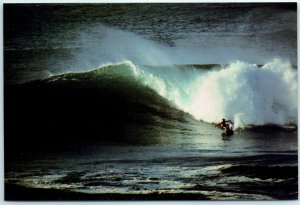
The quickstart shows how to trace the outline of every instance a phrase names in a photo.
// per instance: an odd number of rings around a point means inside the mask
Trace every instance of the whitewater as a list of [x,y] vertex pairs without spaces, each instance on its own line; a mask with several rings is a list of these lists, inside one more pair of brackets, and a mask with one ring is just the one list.
[[195,66],[191,65],[179,66],[157,66],[137,65],[130,61],[124,61],[119,63],[101,66],[99,69],[113,69],[118,71],[110,74],[121,75],[128,75],[132,77],[141,84],[150,87],[161,96],[167,99],[171,105],[192,115],[195,119],[211,123],[217,123],[223,118],[234,120],[234,129],[252,126],[273,125],[284,126],[297,124],[297,91],[298,87],[297,82],[297,70],[290,64],[279,59],[276,59],[264,65],[257,65],[239,61],[226,65],[211,65],[209,69],[202,65]]

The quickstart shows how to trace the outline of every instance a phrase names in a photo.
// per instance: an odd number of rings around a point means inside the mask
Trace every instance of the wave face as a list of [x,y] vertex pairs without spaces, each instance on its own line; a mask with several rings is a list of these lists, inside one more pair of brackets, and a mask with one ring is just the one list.
[[[127,73],[142,84],[154,89],[161,96],[167,99],[173,106],[190,114],[196,119],[211,123],[219,122],[222,117],[235,120],[235,128],[241,128],[251,125],[264,125],[268,124],[285,125],[297,123],[297,71],[288,63],[283,62],[279,59],[275,59],[267,64],[260,66],[239,61],[228,65],[194,66],[168,66],[164,67],[138,66],[129,61],[113,65],[116,67],[123,67],[125,64],[131,73]],[[100,71],[109,68],[105,66],[100,68]]]
[[[130,61],[104,65],[96,69],[85,72],[72,72],[26,83],[6,87],[5,93],[7,133],[12,136],[18,136],[22,135],[33,136],[33,142],[40,141],[39,135],[49,135],[53,142],[64,138],[68,141],[70,137],[80,139],[84,136],[89,136],[93,139],[112,139],[118,141],[130,142],[148,139],[150,143],[155,143],[157,136],[171,136],[178,132],[187,134],[191,132],[209,132],[204,124],[199,124],[195,120],[211,123],[219,122],[223,118],[234,120],[234,129],[256,126],[275,125],[281,126],[297,124],[297,71],[289,64],[276,59],[262,66],[241,62],[237,62],[227,65],[189,65],[157,66],[137,65]],[[31,116],[30,122],[27,117]]]

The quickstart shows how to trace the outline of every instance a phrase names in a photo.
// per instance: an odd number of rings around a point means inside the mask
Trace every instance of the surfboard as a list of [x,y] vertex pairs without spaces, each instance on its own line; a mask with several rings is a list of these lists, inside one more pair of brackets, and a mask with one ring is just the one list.
[[230,136],[234,134],[233,130],[229,129],[227,130],[226,130],[224,134],[227,136]]

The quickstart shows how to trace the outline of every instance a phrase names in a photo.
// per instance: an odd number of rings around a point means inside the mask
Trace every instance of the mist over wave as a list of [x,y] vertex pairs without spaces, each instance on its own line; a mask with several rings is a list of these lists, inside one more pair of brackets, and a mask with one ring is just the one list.
[[[279,48],[274,50],[261,42],[255,45],[242,35],[230,37],[215,36],[212,41],[209,34],[195,35],[191,33],[184,37],[180,38],[174,38],[171,45],[166,42],[156,41],[146,34],[142,35],[129,31],[113,27],[99,23],[95,25],[90,25],[72,32],[75,44],[67,42],[59,47],[54,47],[53,53],[58,53],[53,57],[50,55],[45,57],[42,61],[33,61],[28,64],[24,59],[20,59],[21,63],[14,65],[21,67],[10,72],[12,82],[23,82],[69,72],[87,71],[100,65],[112,64],[118,62],[129,60],[135,64],[142,65],[153,65],[158,66],[180,64],[228,64],[237,60],[243,61],[248,63],[263,64],[269,62],[276,57],[295,65],[296,61],[289,53],[295,53],[294,50],[284,49]],[[47,49],[43,47],[38,50],[39,56],[44,55],[43,52],[47,53]],[[26,55],[27,52],[31,52],[32,47],[21,51],[22,55]],[[25,65],[32,69],[20,69]],[[289,52],[282,52],[283,50]],[[58,59],[56,55],[60,56]]]
[[231,38],[218,36],[212,41],[208,35],[196,36],[190,34],[184,38],[172,40],[172,46],[165,42],[159,42],[155,41],[146,35],[142,36],[132,32],[107,26],[102,24],[98,24],[95,26],[89,27],[84,31],[80,32],[77,40],[81,46],[79,51],[76,52],[73,57],[73,63],[65,66],[64,70],[74,71],[78,71],[98,66],[102,64],[111,63],[129,60],[137,64],[162,66],[162,65],[185,64],[227,64],[237,60],[258,64],[265,64],[275,58],[280,58],[295,64],[294,60],[284,52],[282,53],[279,46],[275,51],[262,43],[258,44],[262,46],[254,46],[252,42],[248,40],[243,36],[235,36]]
[[[178,108],[189,113],[197,119],[212,123],[218,122],[224,117],[234,120],[236,128],[244,127],[248,125],[256,125],[275,124],[280,125],[297,124],[297,73],[289,63],[290,59],[283,55],[279,56],[266,48],[251,46],[241,37],[235,36],[235,41],[225,41],[221,38],[216,38],[214,42],[208,41],[204,36],[202,42],[193,38],[174,39],[174,45],[172,46],[157,42],[127,31],[109,27],[100,24],[90,29],[95,30],[101,30],[101,34],[98,39],[82,31],[81,37],[84,47],[74,56],[75,64],[71,65],[67,71],[80,71],[100,65],[115,64],[115,62],[129,62],[135,67],[135,74],[142,79],[143,83],[153,89],[160,95],[167,99]],[[176,69],[171,65],[200,64],[208,64],[210,63],[228,65],[221,69],[209,71],[198,69],[191,69],[187,71]],[[145,65],[157,66],[156,70]],[[158,69],[167,64],[169,68]],[[265,64],[260,69],[256,64]],[[274,55],[279,57],[274,60]],[[284,98],[281,94],[286,93]]]
[[162,67],[138,66],[129,61],[122,62],[132,68],[132,74],[143,84],[148,86],[154,90],[160,95],[169,100],[171,104],[184,111],[189,113],[197,119],[212,123],[219,122],[222,117],[234,120],[235,128],[242,128],[248,125],[264,125],[268,124],[285,125],[297,123],[297,72],[290,64],[279,59],[275,59],[261,67],[256,65],[238,61],[225,66],[220,66],[213,69],[185,69],[174,66]]
[[[113,64],[117,62],[124,62],[134,69],[134,75],[145,85],[150,87],[178,108],[189,113],[197,119],[212,123],[219,122],[222,117],[234,120],[235,128],[244,127],[248,125],[257,125],[274,124],[278,125],[297,124],[297,72],[290,63],[290,59],[283,56],[273,59],[277,54],[261,47],[250,46],[242,36],[235,36],[235,41],[230,40],[230,44],[222,38],[216,38],[215,42],[197,41],[191,37],[177,40],[173,38],[173,46],[157,42],[127,31],[106,26],[100,24],[90,29],[95,31],[102,30],[99,38],[84,32],[81,33],[81,38],[84,43],[84,48],[74,56],[76,65],[71,67],[80,70],[100,65]],[[199,69],[191,69],[187,70],[175,68],[171,65],[200,64],[208,63],[220,64],[225,66],[211,70]],[[265,64],[261,67],[255,64]],[[150,66],[157,66],[156,68]]]

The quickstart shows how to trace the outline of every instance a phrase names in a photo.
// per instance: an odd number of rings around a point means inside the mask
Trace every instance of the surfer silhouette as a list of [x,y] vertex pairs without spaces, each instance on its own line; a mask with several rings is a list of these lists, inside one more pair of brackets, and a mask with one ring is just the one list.
[[221,122],[215,126],[217,127],[217,126],[226,131],[224,132],[226,133],[221,134],[223,135],[223,134],[227,136],[229,136],[233,135],[233,129],[232,131],[233,125],[233,124],[231,120],[227,120],[227,121],[223,118]]
[[232,126],[231,128],[230,123],[233,124],[231,120],[227,120],[227,121],[223,118],[221,122],[215,126],[218,127],[219,127],[224,130],[232,130]]

